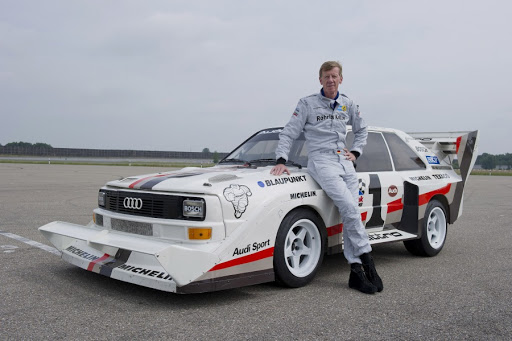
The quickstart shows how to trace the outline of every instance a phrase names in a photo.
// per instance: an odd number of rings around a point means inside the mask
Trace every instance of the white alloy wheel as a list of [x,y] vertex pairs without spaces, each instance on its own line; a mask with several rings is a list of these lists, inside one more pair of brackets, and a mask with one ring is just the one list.
[[295,222],[288,231],[285,240],[284,252],[285,262],[287,265],[289,271],[296,277],[305,277],[311,274],[316,269],[322,250],[322,243],[321,236],[317,227],[310,219],[302,219]]
[[428,217],[427,226],[427,231],[426,231],[429,244],[434,249],[438,249],[443,246],[445,240],[447,228],[446,219],[444,212],[440,207],[434,207],[431,211]]

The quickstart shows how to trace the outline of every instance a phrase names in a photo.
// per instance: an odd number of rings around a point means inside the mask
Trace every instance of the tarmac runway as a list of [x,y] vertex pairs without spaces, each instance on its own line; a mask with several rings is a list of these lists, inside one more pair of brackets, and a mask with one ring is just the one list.
[[131,175],[165,171],[161,168],[72,165],[0,164],[0,340],[138,340],[461,340],[512,340],[512,177],[470,176],[466,189],[463,216],[449,229],[446,245],[438,257],[424,258],[410,255],[401,243],[374,245],[374,257],[385,286],[383,293],[364,295],[347,287],[349,268],[342,255],[327,256],[314,281],[304,288],[288,289],[271,283],[211,293],[190,295],[171,294],[118,281],[80,269],[63,261],[48,247],[49,243],[38,231],[38,227],[55,220],[86,224],[91,220],[92,211],[97,205],[97,191],[106,181]]

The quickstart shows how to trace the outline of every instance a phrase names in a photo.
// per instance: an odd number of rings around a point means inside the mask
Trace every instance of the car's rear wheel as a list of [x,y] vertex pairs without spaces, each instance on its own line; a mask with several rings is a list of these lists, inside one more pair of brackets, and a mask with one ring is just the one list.
[[297,209],[286,216],[281,224],[277,234],[274,253],[274,268],[277,281],[289,287],[300,287],[309,283],[314,277],[318,269],[322,262],[325,251],[326,231],[323,222],[311,211],[304,209]]
[[432,200],[427,206],[424,219],[421,237],[422,238],[403,242],[406,248],[410,252],[415,255],[432,257],[438,254],[442,249],[445,243],[447,234],[447,221],[445,208],[438,200]]

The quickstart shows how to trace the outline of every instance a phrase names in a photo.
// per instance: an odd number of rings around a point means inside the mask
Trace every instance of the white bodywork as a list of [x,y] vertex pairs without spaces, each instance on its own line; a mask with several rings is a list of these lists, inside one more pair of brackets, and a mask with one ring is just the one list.
[[[270,174],[271,165],[256,167],[246,164],[229,164],[206,168],[186,168],[176,171],[132,177],[107,183],[101,190],[116,194],[123,193],[135,196],[170,195],[181,198],[190,197],[204,200],[206,211],[204,220],[167,219],[136,215],[99,207],[94,210],[95,220],[85,226],[53,221],[39,229],[61,253],[64,260],[79,267],[124,281],[165,291],[183,293],[218,290],[274,280],[273,256],[277,231],[285,216],[298,207],[303,207],[313,211],[321,217],[327,230],[327,252],[333,253],[342,251],[341,218],[330,200],[305,170],[291,167],[292,174],[277,177]],[[417,189],[416,221],[422,219],[426,205],[433,197],[443,196],[451,213],[450,224],[462,213],[462,195],[463,185],[476,159],[477,132],[414,134],[409,135],[393,129],[369,128],[371,132],[395,134],[405,141],[425,164],[424,170],[376,172],[358,172],[362,187],[360,201],[361,216],[366,226],[372,244],[418,238],[418,224],[410,224],[404,228],[404,195],[408,187]],[[211,237],[206,240],[189,240],[189,228],[211,228]],[[451,167],[452,155],[456,155],[467,164],[459,176]]]

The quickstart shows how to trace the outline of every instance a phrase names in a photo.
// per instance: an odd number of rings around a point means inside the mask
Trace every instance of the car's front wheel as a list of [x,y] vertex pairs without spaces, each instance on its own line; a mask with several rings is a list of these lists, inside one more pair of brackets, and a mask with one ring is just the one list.
[[444,246],[447,234],[447,220],[444,206],[438,200],[433,200],[428,203],[424,219],[421,237],[422,238],[403,242],[406,248],[410,252],[415,255],[432,257],[438,254]]
[[323,259],[325,248],[326,236],[325,238],[326,230],[324,224],[313,212],[305,209],[297,209],[286,216],[283,220],[277,234],[274,253],[274,268],[277,281],[289,287],[300,287],[305,285],[313,279]]

